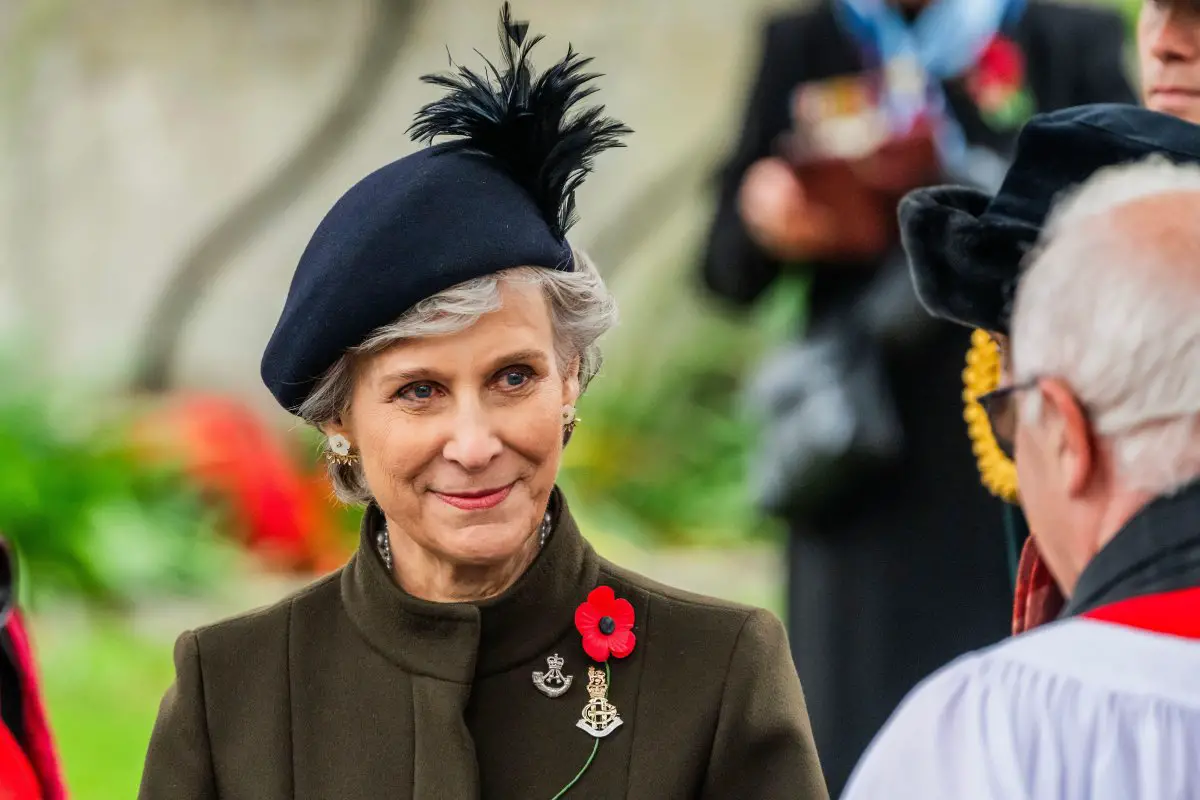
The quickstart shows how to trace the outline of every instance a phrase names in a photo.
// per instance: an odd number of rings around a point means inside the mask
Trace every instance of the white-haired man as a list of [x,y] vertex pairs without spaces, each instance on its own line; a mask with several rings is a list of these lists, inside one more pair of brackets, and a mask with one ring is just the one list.
[[1052,575],[1069,600],[1062,620],[956,661],[914,690],[877,738],[852,777],[845,798],[1063,799],[1200,798],[1200,167],[1155,160],[1102,170],[1053,211],[1037,251],[1017,286],[1011,329],[1013,383],[990,397],[989,415],[998,436],[1012,436],[1025,510]]

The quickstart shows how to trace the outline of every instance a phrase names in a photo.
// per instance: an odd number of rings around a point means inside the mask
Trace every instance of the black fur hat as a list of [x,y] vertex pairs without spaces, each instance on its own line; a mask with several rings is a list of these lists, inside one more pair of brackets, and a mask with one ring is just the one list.
[[1200,162],[1200,126],[1132,105],[1102,104],[1077,107],[1034,116],[1018,137],[1015,158],[996,196],[976,190],[956,187],[934,187],[912,191],[900,202],[899,211],[902,238],[918,297],[931,315],[968,326],[1007,334],[1011,309],[1024,256],[1037,241],[1050,210],[1057,197],[1105,167],[1139,160],[1157,154],[1176,162]]

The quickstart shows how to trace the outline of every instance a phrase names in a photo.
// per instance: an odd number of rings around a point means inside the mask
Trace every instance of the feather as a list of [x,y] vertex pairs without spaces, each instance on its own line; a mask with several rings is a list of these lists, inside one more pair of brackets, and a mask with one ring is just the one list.
[[437,137],[455,137],[447,146],[489,156],[503,165],[511,176],[533,197],[551,230],[562,240],[576,220],[574,194],[592,169],[595,156],[608,149],[624,145],[619,139],[632,131],[625,125],[604,115],[603,105],[576,112],[575,107],[597,90],[589,84],[600,75],[584,71],[592,59],[582,57],[569,46],[565,58],[537,76],[528,54],[544,37],[528,35],[528,22],[513,21],[509,4],[505,1],[500,13],[501,62],[499,68],[484,56],[486,68],[480,73],[451,62],[451,72],[423,76],[422,81],[448,90],[442,98],[421,108],[408,132],[414,140],[432,143]]

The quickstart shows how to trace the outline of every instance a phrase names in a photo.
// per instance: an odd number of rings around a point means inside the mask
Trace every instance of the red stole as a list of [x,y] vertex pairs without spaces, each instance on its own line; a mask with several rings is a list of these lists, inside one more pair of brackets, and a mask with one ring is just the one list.
[[[1200,640],[1200,587],[1139,596],[1106,605],[1082,614],[1083,618],[1114,623],[1143,630]],[[1025,543],[1019,562],[1013,614],[1013,634],[1019,634],[1057,619],[1066,602],[1040,555],[1034,538],[1030,536]]]
[[[1148,631],[1200,640],[1200,587],[1140,596],[1099,607],[1080,615],[1084,618],[1113,623]],[[1020,558],[1014,602],[1013,635],[1021,633],[1057,619],[1066,602],[1050,574],[1031,535],[1026,541]]]
[[32,652],[22,619],[18,612],[14,611],[5,626],[10,638],[22,689],[22,704],[26,743],[25,753],[5,728],[0,724],[0,800],[65,800],[67,795],[43,703]]
[[1041,557],[1033,536],[1029,536],[1025,541],[1018,565],[1011,632],[1016,635],[1057,619],[1065,605],[1066,601]]
[[1191,639],[1200,639],[1200,587],[1139,596],[1105,605],[1083,614],[1084,618],[1108,622],[1147,631]]

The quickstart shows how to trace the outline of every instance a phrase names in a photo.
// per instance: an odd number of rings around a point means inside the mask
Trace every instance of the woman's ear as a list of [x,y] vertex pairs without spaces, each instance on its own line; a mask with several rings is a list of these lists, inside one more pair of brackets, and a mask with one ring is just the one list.
[[337,435],[341,435],[349,438],[349,433],[348,429],[343,420],[343,416],[339,416],[318,426],[323,435],[328,438]]
[[580,395],[581,389],[579,373],[580,371],[581,360],[579,356],[575,356],[569,363],[563,378],[563,391],[562,404],[572,406],[576,405]]

